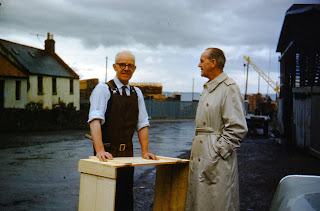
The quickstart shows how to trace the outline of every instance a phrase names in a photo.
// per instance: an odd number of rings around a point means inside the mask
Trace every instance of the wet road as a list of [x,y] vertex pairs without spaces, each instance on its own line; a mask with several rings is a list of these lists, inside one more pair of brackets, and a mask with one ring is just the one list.
[[[89,131],[62,131],[54,132],[50,132],[36,132],[8,134],[3,134],[1,139],[0,160],[1,169],[0,174],[1,185],[0,186],[0,210],[78,210],[78,205],[80,174],[77,170],[78,161],[92,155],[92,142],[83,136]],[[149,151],[157,155],[173,157],[177,157],[190,148],[194,131],[194,120],[165,120],[167,121],[153,120],[149,129]],[[133,139],[135,156],[141,156],[141,151],[136,133]],[[135,171],[135,178],[139,177],[151,167],[137,167]]]
[[[0,134],[0,210],[77,210],[78,206],[80,174],[77,170],[78,161],[92,155],[92,145],[90,140],[83,138],[88,131],[66,131],[52,132],[37,132],[6,134]],[[255,210],[269,210],[273,195],[279,182],[284,176],[297,174],[312,175],[320,175],[320,169],[319,160],[309,154],[294,147],[276,142],[270,137],[257,137],[252,138],[248,137],[237,151],[239,171],[240,199],[240,211]],[[157,155],[186,158],[190,156],[190,150],[194,129],[194,120],[181,120],[179,121],[151,121],[149,151]],[[152,210],[155,172],[153,167],[135,167],[135,185],[134,189],[135,205],[135,210]],[[140,148],[136,134],[133,139],[135,156],[141,156]]]

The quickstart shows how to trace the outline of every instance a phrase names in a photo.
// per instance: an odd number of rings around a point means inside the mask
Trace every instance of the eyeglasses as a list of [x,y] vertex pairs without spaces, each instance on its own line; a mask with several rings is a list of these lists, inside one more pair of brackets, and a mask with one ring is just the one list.
[[128,65],[128,69],[133,70],[134,70],[135,66],[134,64],[129,64],[121,63],[117,63],[115,64],[119,65],[122,70],[124,70]]

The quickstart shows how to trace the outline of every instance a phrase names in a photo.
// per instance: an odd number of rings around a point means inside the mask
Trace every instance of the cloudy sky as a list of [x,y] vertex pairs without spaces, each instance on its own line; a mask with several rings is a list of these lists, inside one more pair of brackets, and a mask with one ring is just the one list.
[[[194,80],[194,92],[201,92],[202,86],[207,80],[201,77],[198,65],[201,53],[208,47],[217,47],[222,49],[225,53],[227,60],[224,71],[231,77],[235,79],[243,94],[245,90],[245,72],[243,55],[249,56],[254,63],[274,80],[279,82],[279,66],[278,59],[279,53],[275,53],[286,11],[292,4],[311,3],[320,3],[319,0],[187,0],[56,0],[0,0],[0,38],[18,43],[43,49],[47,32],[53,33],[56,44],[56,52],[82,79],[99,78],[100,83],[105,81],[106,57],[108,62],[107,67],[108,71],[107,78],[111,79],[116,75],[112,67],[116,53],[122,50],[131,50],[136,56],[136,62],[137,68],[131,82],[151,82],[162,83],[164,91],[170,91],[191,92]],[[248,93],[258,93],[258,75],[251,66],[249,72]],[[271,88],[267,88],[267,84],[261,77],[260,82],[260,93],[275,93]]]

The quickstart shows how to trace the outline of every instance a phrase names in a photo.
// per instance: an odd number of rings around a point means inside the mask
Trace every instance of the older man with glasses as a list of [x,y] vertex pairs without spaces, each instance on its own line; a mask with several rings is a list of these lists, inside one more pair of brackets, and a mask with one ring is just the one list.
[[[122,51],[117,54],[115,58],[115,63],[113,67],[116,72],[114,79],[104,84],[98,84],[93,91],[90,97],[89,123],[94,147],[94,153],[101,161],[105,161],[114,157],[133,157],[133,149],[132,138],[135,130],[137,130],[142,152],[142,157],[146,159],[157,159],[157,157],[148,151],[148,129],[149,123],[143,96],[141,90],[136,87],[129,86],[129,81],[136,69],[135,62],[135,57],[130,51]],[[116,193],[116,199],[115,210],[133,210],[133,195],[132,193],[134,169],[131,167],[118,169]]]

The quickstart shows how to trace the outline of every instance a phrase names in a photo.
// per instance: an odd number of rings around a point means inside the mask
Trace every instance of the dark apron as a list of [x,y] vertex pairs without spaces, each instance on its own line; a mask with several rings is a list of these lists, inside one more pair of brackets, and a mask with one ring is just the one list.
[[[121,96],[113,80],[112,80],[107,83],[111,95],[109,100],[105,117],[105,124],[101,125],[102,133],[102,138],[105,150],[113,155],[113,157],[133,157],[133,149],[132,138],[137,126],[139,110],[138,107],[138,98],[134,88],[130,86],[130,96]],[[117,168],[117,184],[116,189],[115,210],[120,211],[133,210],[133,182],[134,168],[132,167]]]

